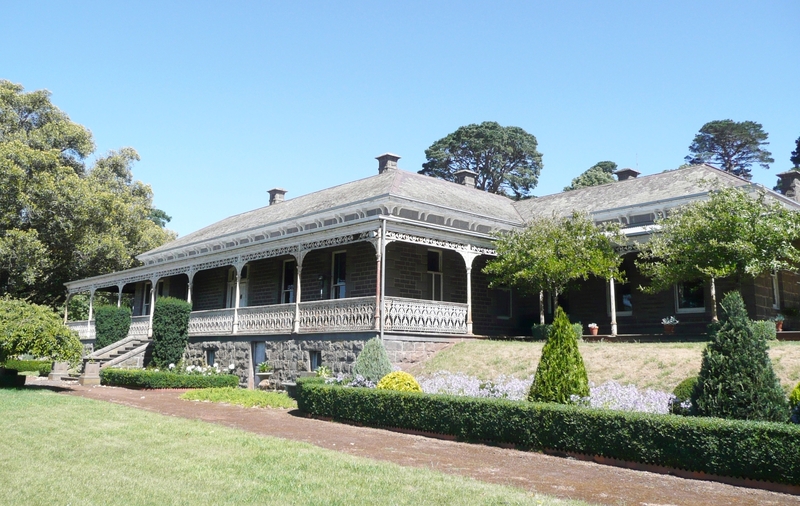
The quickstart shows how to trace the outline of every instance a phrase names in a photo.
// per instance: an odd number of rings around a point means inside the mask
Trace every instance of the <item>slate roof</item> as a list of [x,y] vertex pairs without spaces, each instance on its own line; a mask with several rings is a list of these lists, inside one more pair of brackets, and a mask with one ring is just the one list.
[[521,224],[521,220],[510,199],[450,182],[398,169],[394,169],[369,177],[283,201],[278,204],[271,205],[229,217],[141,255],[145,257],[151,254],[182,247],[230,234],[256,229],[282,221],[306,218],[310,221],[312,216],[368,200],[375,200],[377,205],[382,197],[398,197],[497,220]]
[[555,214],[561,216],[569,214],[574,210],[581,210],[590,213],[675,199],[708,192],[717,189],[750,186],[751,182],[704,164],[689,167],[597,186],[589,187],[522,201],[515,203],[515,208],[526,222],[536,217],[548,216]]

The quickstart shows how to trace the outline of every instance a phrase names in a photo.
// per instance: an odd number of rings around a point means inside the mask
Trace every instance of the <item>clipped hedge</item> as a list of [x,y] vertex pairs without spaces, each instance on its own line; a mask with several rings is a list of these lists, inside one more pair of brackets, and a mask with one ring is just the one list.
[[478,398],[423,394],[361,388],[349,388],[298,380],[297,397],[299,409],[307,413],[374,426],[395,427],[457,436],[463,440],[514,444],[525,448],[567,451],[720,475],[800,485],[800,461],[797,457],[797,449],[800,445],[800,427],[790,424],[648,414],[582,408],[577,406]]
[[161,297],[156,300],[153,316],[153,345],[152,362],[157,367],[166,367],[171,363],[179,363],[188,345],[188,326],[192,305],[184,300],[171,297]]
[[104,385],[152,389],[175,388],[210,388],[237,387],[239,382],[239,376],[231,374],[199,375],[195,374],[182,374],[164,371],[105,368],[100,370],[101,384]]
[[93,349],[98,350],[121,340],[128,336],[129,330],[131,323],[131,310],[126,307],[119,307],[107,305],[98,307],[95,312],[95,321],[96,337]]
[[19,372],[32,371],[37,371],[40,376],[48,376],[52,369],[52,361],[36,360],[8,360],[3,364],[6,369],[12,369]]

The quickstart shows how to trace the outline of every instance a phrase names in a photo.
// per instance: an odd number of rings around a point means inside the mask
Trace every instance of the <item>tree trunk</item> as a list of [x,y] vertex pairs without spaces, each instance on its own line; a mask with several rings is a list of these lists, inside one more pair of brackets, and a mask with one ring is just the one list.
[[540,289],[539,296],[539,306],[540,324],[543,325],[545,324],[544,301],[544,292]]
[[717,307],[716,300],[715,277],[712,276],[711,279],[710,290],[712,306],[712,322],[718,322]]

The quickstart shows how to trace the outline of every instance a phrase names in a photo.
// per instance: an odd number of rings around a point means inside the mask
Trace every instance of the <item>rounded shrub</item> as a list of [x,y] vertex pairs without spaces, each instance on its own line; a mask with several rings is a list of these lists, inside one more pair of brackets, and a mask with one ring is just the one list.
[[360,376],[369,381],[376,383],[392,371],[392,367],[382,341],[377,337],[371,339],[365,344],[363,349],[357,358],[353,368],[353,376]]
[[765,336],[754,333],[741,296],[738,292],[729,292],[721,302],[723,323],[703,352],[701,370],[691,398],[693,409],[697,415],[733,419],[785,422],[788,417],[788,408],[785,395],[772,368]]
[[571,402],[571,396],[587,397],[589,395],[588,378],[584,364],[578,346],[578,341],[574,329],[562,307],[557,307],[555,317],[547,341],[543,348],[542,353],[528,397],[529,401],[542,402],[554,402],[566,404]]
[[96,338],[94,348],[96,350],[103,348],[123,339],[127,336],[130,328],[131,320],[131,311],[129,308],[106,305],[98,307],[95,313],[95,320]]
[[422,392],[422,388],[416,380],[411,374],[401,371],[394,371],[383,377],[378,383],[376,387],[378,389],[401,391],[408,392]]
[[800,382],[792,391],[789,396],[789,401],[791,409],[792,409],[791,414],[790,422],[797,424],[800,424]]
[[170,297],[163,297],[156,300],[153,316],[153,349],[152,362],[157,367],[166,367],[171,363],[179,363],[182,358],[188,344],[188,326],[191,309],[191,304],[183,300]]
[[76,333],[67,328],[63,323],[61,317],[50,308],[11,298],[0,298],[0,363],[11,357],[26,354],[58,361],[65,361],[77,364],[83,352],[83,347]]
[[697,376],[693,376],[685,379],[678,384],[673,391],[674,398],[670,406],[670,412],[674,414],[682,415],[686,416],[691,414],[691,397],[698,380]]

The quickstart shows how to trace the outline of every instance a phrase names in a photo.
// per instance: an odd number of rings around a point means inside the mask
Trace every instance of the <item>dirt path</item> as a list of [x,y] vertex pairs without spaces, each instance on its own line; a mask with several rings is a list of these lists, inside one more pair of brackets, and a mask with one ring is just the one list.
[[[251,409],[221,404],[186,401],[179,399],[182,391],[133,390],[111,387],[85,387],[63,383],[63,393],[116,403],[167,415],[215,423],[259,434],[306,442],[317,446],[358,456],[468,476],[478,480],[512,486],[558,497],[578,499],[600,504],[621,505],[800,505],[800,497],[766,491],[601,465],[589,462],[494,447],[433,439],[388,431],[304,418],[298,412],[275,409]],[[46,381],[29,380],[29,384],[57,385]]]

